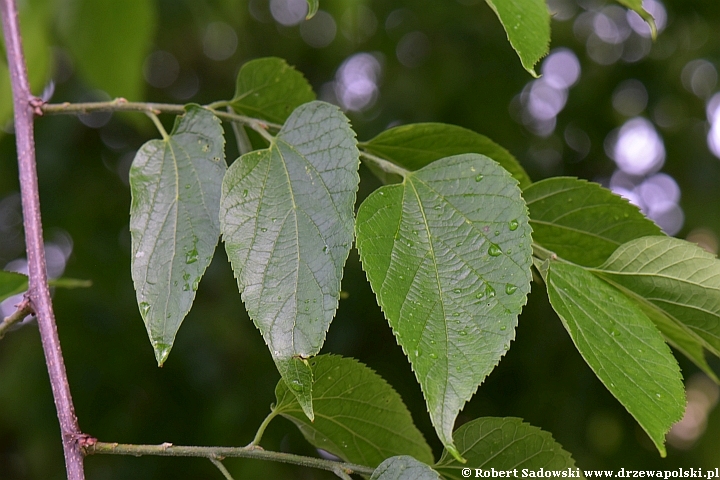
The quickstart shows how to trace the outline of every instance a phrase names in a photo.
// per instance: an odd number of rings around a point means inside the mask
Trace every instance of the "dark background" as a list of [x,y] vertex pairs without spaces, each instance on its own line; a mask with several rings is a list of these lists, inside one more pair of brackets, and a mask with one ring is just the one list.
[[[347,111],[360,140],[366,140],[392,125],[426,121],[454,123],[485,134],[511,151],[535,180],[557,175],[571,175],[608,184],[617,164],[610,158],[613,132],[633,116],[646,117],[663,142],[667,157],[661,171],[673,177],[680,189],[681,222],[674,208],[670,231],[715,251],[720,227],[720,163],[705,142],[710,126],[705,108],[716,91],[720,49],[720,4],[715,0],[663,0],[667,20],[655,44],[630,29],[624,12],[616,4],[590,0],[555,0],[551,50],[566,48],[575,53],[582,71],[552,129],[534,124],[527,113],[531,76],[525,72],[490,7],[478,0],[320,0],[322,23],[284,26],[272,17],[268,0],[147,0],[154,14],[138,68],[145,72],[135,87],[144,94],[130,100],[207,103],[232,97],[237,68],[252,57],[280,56],[304,73],[322,99],[337,102],[342,92],[338,71],[345,60],[360,52],[371,54],[378,68],[376,97],[361,111]],[[223,248],[219,246],[165,366],[158,370],[136,303],[130,275],[129,192],[127,173],[135,150],[158,133],[141,113],[79,119],[67,115],[37,119],[38,166],[46,239],[53,249],[56,274],[93,281],[92,288],[55,291],[56,317],[81,429],[105,442],[240,446],[248,443],[270,408],[279,376],[260,335],[245,312]],[[482,416],[514,416],[551,432],[584,469],[659,469],[720,467],[720,414],[713,409],[718,393],[688,360],[679,358],[693,408],[684,430],[671,434],[667,458],[662,460],[642,431],[584,363],[538,285],[534,284],[511,349],[461,413],[459,422]],[[36,325],[27,325],[0,340],[0,480],[65,478],[59,431]],[[342,300],[323,351],[359,358],[397,388],[438,457],[440,449],[415,378],[379,309],[353,249],[342,282],[347,298]],[[37,1],[48,14],[47,30],[56,85],[53,102],[104,98],[99,88],[118,96],[111,79],[105,86],[91,83],[82,74],[83,62],[110,62],[113,57],[76,58],[54,17],[68,2]],[[208,460],[94,456],[85,460],[88,479],[221,478]],[[13,134],[0,136],[0,267],[20,268],[24,254]],[[226,460],[227,467],[236,478],[335,478],[324,472],[254,460]],[[290,422],[279,418],[269,426],[262,444],[265,448],[313,455],[313,451]],[[358,204],[379,183],[363,166]],[[228,162],[238,156],[234,140],[226,124]],[[277,16],[294,2],[273,0]],[[130,35],[135,17],[127,15]],[[162,116],[168,128],[173,118]]]

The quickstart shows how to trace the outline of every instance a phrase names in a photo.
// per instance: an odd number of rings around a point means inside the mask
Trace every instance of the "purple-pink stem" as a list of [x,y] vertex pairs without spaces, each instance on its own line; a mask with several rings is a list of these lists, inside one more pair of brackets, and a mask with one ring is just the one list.
[[75,413],[56,326],[47,280],[36,166],[33,121],[39,100],[31,95],[19,27],[17,6],[15,0],[0,0],[0,12],[13,96],[15,130],[29,275],[29,299],[36,314],[52,390],[60,425],[68,480],[84,480],[83,455],[81,446],[83,438]]

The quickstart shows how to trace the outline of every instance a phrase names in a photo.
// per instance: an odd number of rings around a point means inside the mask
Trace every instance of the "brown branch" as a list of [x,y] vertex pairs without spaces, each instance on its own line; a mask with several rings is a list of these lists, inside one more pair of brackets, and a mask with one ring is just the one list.
[[84,444],[85,454],[105,454],[139,456],[157,456],[196,457],[212,459],[231,458],[248,458],[272,461],[326,470],[337,474],[343,473],[347,475],[354,473],[370,476],[375,469],[366,466],[280,452],[268,451],[257,446],[237,447],[218,447],[178,446],[168,443],[157,445],[144,445],[109,443],[100,442],[93,438],[89,438]]
[[29,299],[38,319],[38,324],[60,427],[68,480],[84,480],[83,455],[79,440],[82,436],[74,410],[50,298],[45,262],[36,165],[33,126],[33,116],[38,104],[30,91],[19,26],[17,6],[14,0],[0,0],[0,12],[12,89],[16,140],[29,276]]

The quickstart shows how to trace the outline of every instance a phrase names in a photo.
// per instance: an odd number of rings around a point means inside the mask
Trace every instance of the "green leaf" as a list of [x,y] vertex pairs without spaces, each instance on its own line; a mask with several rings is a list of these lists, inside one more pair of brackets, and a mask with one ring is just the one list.
[[[0,271],[0,302],[12,296],[25,292],[28,288],[28,278],[26,275],[14,272]],[[59,278],[57,279],[50,279],[48,282],[49,286],[57,288],[73,289],[76,288],[86,288],[91,286],[92,282],[88,280],[84,280],[69,278]]]
[[[408,170],[415,171],[441,158],[458,154],[469,153],[482,154],[498,162],[518,180],[523,189],[531,184],[530,178],[516,159],[505,149],[488,138],[473,131],[454,125],[438,123],[421,123],[390,128],[374,138],[360,145],[365,150],[390,161]],[[387,183],[396,183],[403,180],[400,178],[381,178]]]
[[599,269],[598,273],[650,307],[659,311],[683,330],[688,333],[716,355],[720,355],[720,262],[714,256],[694,244],[674,238],[661,236],[640,238],[622,245]]
[[547,278],[548,293],[551,304],[560,317],[578,350],[600,380],[638,422],[654,443],[663,457],[665,457],[664,436],[673,424],[682,418],[685,405],[684,389],[678,364],[656,327],[636,303],[615,288],[581,267],[559,262],[551,262]]
[[24,292],[27,290],[28,280],[27,276],[19,273],[4,271],[0,271],[0,302],[10,297]]
[[248,312],[260,330],[284,379],[298,396],[306,413],[312,418],[309,367],[301,361],[318,353],[338,305],[342,271],[353,239],[354,205],[358,183],[359,156],[353,132],[346,117],[335,107],[322,101],[303,104],[294,111],[268,149],[245,154],[231,166],[223,182],[220,219],[227,252]]
[[307,0],[308,8],[308,12],[305,19],[309,19],[313,17],[317,12],[319,8],[319,0]]
[[647,22],[650,28],[651,32],[652,38],[655,39],[657,35],[657,29],[652,15],[644,9],[642,5],[643,1],[641,0],[617,0],[617,2],[634,11],[645,21]]
[[445,451],[435,468],[447,479],[458,480],[466,478],[462,473],[462,468],[472,468],[473,477],[476,469],[504,471],[518,469],[516,477],[522,477],[522,468],[536,472],[541,469],[556,471],[562,470],[577,473],[574,461],[571,456],[553,439],[551,434],[528,424],[517,418],[495,418],[489,417],[473,420],[461,426],[454,434],[455,442],[460,452],[467,460],[467,464],[461,464]]
[[494,161],[479,154],[465,154],[439,160],[415,172],[409,173],[402,184],[385,186],[372,193],[359,208],[356,227],[357,247],[370,283],[399,343],[410,360],[425,397],[433,424],[443,444],[452,452],[452,431],[457,414],[509,348],[521,310],[530,287],[531,241],[526,208],[515,179]]
[[302,74],[289,65],[283,59],[272,57],[249,61],[242,66],[237,76],[235,96],[229,103],[237,113],[254,117],[277,123],[283,123],[297,107],[305,103],[315,100],[315,95],[310,85]]
[[291,395],[285,382],[280,381],[276,388],[277,405],[274,411],[295,423],[308,441],[316,447],[325,450],[350,462],[375,467],[389,457],[397,455],[409,455],[422,462],[431,463],[433,459],[431,450],[419,430],[415,427],[409,412],[397,392],[383,379],[369,368],[353,359],[330,355],[321,355],[309,360],[314,376],[314,382],[312,391],[315,416],[314,422],[309,421],[298,403],[295,395]]
[[[685,327],[676,323],[654,307],[643,301],[639,301],[638,304],[646,315],[651,319],[670,345],[682,353],[688,358],[716,383],[720,384],[720,380],[709,365],[705,356],[704,343]],[[632,293],[626,291],[632,299]]]
[[433,470],[430,466],[418,461],[414,458],[409,456],[397,456],[389,458],[378,466],[371,476],[371,480],[442,480],[439,474]]
[[601,264],[622,244],[633,239],[650,235],[661,235],[660,228],[641,214],[640,210],[623,198],[597,184],[568,177],[555,177],[535,183],[523,192],[529,209],[534,241],[543,247],[554,252],[561,257],[577,264],[594,267]]
[[487,4],[495,11],[506,32],[508,39],[520,58],[523,66],[531,75],[538,77],[533,66],[548,53],[550,41],[550,15],[544,0],[486,0]]
[[63,2],[63,6],[59,10],[59,29],[66,45],[73,56],[74,63],[83,77],[94,86],[103,90],[113,97],[123,97],[134,100],[141,100],[144,86],[143,66],[153,40],[156,22],[155,2],[151,0],[72,0]]
[[188,106],[184,116],[179,117],[170,136],[162,140],[148,141],[137,153],[130,171],[132,201],[130,213],[130,230],[132,237],[132,274],[138,303],[159,365],[163,364],[168,356],[181,323],[191,308],[199,282],[211,260],[218,241],[220,230],[218,216],[222,179],[226,169],[223,131],[219,120],[209,111],[197,106]]

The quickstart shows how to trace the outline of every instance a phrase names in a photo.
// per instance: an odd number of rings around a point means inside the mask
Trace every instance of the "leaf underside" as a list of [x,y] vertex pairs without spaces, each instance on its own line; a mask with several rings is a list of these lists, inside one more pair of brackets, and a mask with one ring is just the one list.
[[665,456],[664,438],[671,425],[682,418],[685,405],[684,388],[678,364],[656,327],[636,303],[618,290],[582,267],[558,262],[551,262],[547,278],[548,293],[551,304],[562,320],[565,327],[582,356],[600,380],[638,422],[647,433],[663,457]]
[[643,215],[636,206],[632,205],[628,201],[597,184],[569,177],[555,177],[535,183],[526,189],[523,194],[529,208],[534,241],[563,258],[579,265],[594,267],[599,266],[622,244],[636,238],[651,235],[661,235],[660,228]]
[[349,462],[375,467],[388,458],[397,455],[409,455],[422,462],[431,463],[433,459],[431,450],[419,430],[415,427],[409,412],[397,392],[383,379],[368,367],[352,359],[331,355],[319,355],[309,361],[314,375],[314,382],[312,391],[315,419],[310,422],[298,403],[296,396],[291,394],[285,382],[280,380],[276,388],[277,405],[274,410],[294,423],[312,445],[327,451]]
[[550,41],[550,15],[544,0],[486,0],[486,2],[495,12],[504,28],[510,42],[520,58],[523,66],[530,74],[537,77],[534,67],[537,62],[548,53]]
[[338,305],[342,271],[353,239],[354,205],[358,182],[359,157],[353,132],[346,117],[335,106],[322,102],[311,102],[301,106],[294,111],[268,149],[247,153],[233,164],[224,178],[220,214],[224,243],[248,313],[260,330],[283,378],[295,393],[308,416],[312,419],[311,371],[305,360],[319,352]]
[[210,111],[197,106],[189,106],[185,115],[179,118],[170,136],[166,139],[148,141],[137,153],[130,171],[132,201],[130,213],[130,230],[132,237],[132,275],[139,307],[159,365],[164,363],[172,347],[177,331],[192,305],[199,282],[211,260],[218,241],[220,230],[218,217],[221,183],[226,169],[223,131],[219,121]]
[[403,184],[385,186],[372,193],[359,208],[356,227],[357,247],[370,283],[399,343],[410,361],[423,391],[436,432],[447,449],[453,452],[452,431],[457,414],[508,349],[513,338],[518,315],[526,301],[530,283],[530,230],[525,206],[515,179],[494,161],[477,154],[465,154],[439,160],[407,176]]
[[409,456],[398,456],[389,458],[377,467],[371,476],[371,480],[442,480],[442,477],[429,466]]
[[552,471],[570,469],[575,470],[575,463],[571,456],[553,439],[551,434],[528,424],[517,418],[497,418],[488,417],[473,420],[461,426],[453,435],[459,452],[468,460],[466,464],[460,463],[445,450],[435,468],[445,478],[451,480],[460,480],[466,477],[461,474],[463,468],[479,468],[485,470],[498,470],[527,469],[536,471],[541,468]]

